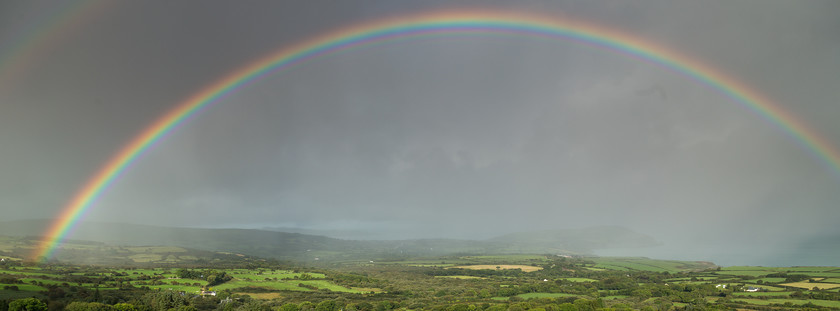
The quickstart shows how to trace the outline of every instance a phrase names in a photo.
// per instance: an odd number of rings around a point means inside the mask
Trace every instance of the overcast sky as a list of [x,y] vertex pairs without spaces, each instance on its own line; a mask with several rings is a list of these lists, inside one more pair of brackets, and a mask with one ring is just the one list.
[[[85,219],[193,227],[294,227],[316,229],[359,229],[392,237],[437,237],[482,238],[513,231],[618,224],[652,236],[670,246],[701,245],[711,253],[747,246],[790,247],[819,235],[838,234],[840,176],[779,128],[716,90],[686,76],[627,55],[574,42],[499,35],[428,38],[397,41],[327,56],[260,80],[203,111],[149,150],[91,207]],[[50,218],[57,214],[104,163],[137,134],[184,99],[232,71],[278,49],[364,21],[428,11],[492,9],[572,17],[626,32],[692,56],[753,87],[835,144],[840,146],[840,1],[506,1],[163,1],[99,2],[59,4],[49,1],[0,1],[0,209],[4,219]]]

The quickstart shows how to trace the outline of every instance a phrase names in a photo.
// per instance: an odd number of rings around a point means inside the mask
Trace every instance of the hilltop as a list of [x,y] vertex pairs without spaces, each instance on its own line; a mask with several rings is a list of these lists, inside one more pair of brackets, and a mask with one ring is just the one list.
[[[302,261],[336,261],[362,259],[378,259],[459,254],[477,254],[560,253],[578,255],[591,254],[594,249],[621,247],[636,247],[653,246],[657,244],[653,238],[621,227],[600,227],[581,229],[546,230],[505,235],[485,240],[431,239],[396,240],[348,240],[315,235],[252,229],[221,229],[164,227],[144,225],[96,222],[84,222],[78,224],[69,238],[100,243],[112,246],[172,246],[212,252],[230,252],[275,259]],[[0,222],[0,235],[36,238],[43,233],[49,222],[45,220],[28,220]],[[58,252],[57,259],[62,260],[62,252]]]

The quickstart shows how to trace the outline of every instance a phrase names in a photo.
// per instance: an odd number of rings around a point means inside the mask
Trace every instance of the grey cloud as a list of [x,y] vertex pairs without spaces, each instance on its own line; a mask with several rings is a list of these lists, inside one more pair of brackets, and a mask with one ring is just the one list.
[[[566,41],[539,40],[501,35],[430,38],[390,42],[326,56],[263,78],[208,107],[149,149],[107,190],[86,216],[92,219],[182,226],[253,227],[281,225],[314,228],[366,229],[388,237],[481,237],[538,227],[572,227],[619,224],[656,236],[667,244],[652,253],[726,257],[726,251],[754,242],[757,253],[772,254],[782,242],[794,244],[831,231],[838,176],[773,123],[709,86],[674,71],[613,51]],[[117,4],[95,17],[35,64],[3,94],[0,118],[0,208],[18,219],[53,216],[104,162],[147,125],[193,93],[253,59],[315,35],[364,20],[452,6],[451,2],[362,2],[240,3],[186,1]],[[459,2],[458,9],[491,8],[572,17],[616,28],[665,44],[748,84],[831,141],[839,141],[836,63],[838,19],[835,2],[710,1],[614,1]],[[793,222],[798,229],[792,237],[767,228]],[[683,243],[692,243],[707,253],[681,252]],[[756,239],[730,239],[746,232],[760,234]]]

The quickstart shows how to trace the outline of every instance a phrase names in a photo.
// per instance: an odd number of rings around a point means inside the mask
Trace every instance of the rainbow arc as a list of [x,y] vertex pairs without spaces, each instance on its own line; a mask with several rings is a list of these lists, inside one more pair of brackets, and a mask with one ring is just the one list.
[[153,123],[127,144],[98,171],[71,200],[48,230],[34,257],[42,259],[49,259],[60,243],[100,195],[146,151],[181,124],[205,108],[255,81],[301,63],[340,51],[392,40],[438,35],[463,34],[501,34],[576,42],[620,53],[661,66],[702,83],[726,95],[735,102],[775,125],[840,176],[840,153],[831,143],[790,113],[747,85],[709,64],[644,38],[584,21],[531,14],[514,14],[497,11],[438,11],[365,22],[340,29],[278,50],[233,71],[196,92]]

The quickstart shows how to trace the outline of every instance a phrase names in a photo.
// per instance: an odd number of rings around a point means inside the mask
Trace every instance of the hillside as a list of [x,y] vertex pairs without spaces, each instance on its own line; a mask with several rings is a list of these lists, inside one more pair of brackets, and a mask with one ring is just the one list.
[[[110,245],[135,246],[175,246],[207,251],[218,251],[239,253],[268,258],[301,261],[334,261],[364,259],[388,259],[404,257],[429,256],[455,254],[497,254],[544,253],[588,254],[595,249],[622,247],[638,247],[655,245],[655,241],[650,237],[619,227],[604,227],[581,229],[550,230],[511,234],[487,240],[423,239],[407,240],[346,240],[314,235],[250,229],[220,229],[163,227],[143,225],[91,222],[85,222],[77,225],[69,239],[93,241]],[[47,220],[0,221],[0,235],[37,237],[41,235],[48,224]],[[59,251],[58,259],[62,258]]]

